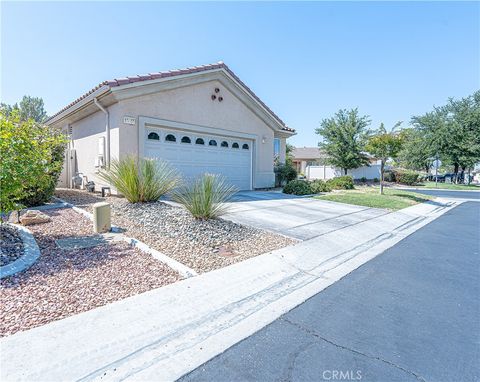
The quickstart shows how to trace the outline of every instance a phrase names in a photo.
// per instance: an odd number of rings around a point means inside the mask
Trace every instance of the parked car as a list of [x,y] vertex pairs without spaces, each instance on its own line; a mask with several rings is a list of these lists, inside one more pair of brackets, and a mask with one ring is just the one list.
[[441,183],[445,182],[445,175],[437,174],[439,175],[430,175],[429,178],[430,181],[435,181],[437,178],[437,182],[441,182]]

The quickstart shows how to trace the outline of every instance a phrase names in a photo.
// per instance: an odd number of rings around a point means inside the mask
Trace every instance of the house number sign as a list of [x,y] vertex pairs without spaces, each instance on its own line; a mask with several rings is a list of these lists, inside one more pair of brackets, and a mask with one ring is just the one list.
[[124,124],[131,125],[135,125],[136,123],[136,119],[135,117],[125,116],[124,115],[123,122]]

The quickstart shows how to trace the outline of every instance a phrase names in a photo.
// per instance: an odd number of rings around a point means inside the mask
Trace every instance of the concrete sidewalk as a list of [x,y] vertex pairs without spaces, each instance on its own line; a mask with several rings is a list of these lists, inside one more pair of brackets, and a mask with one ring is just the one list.
[[2,364],[0,375],[1,381],[114,380],[157,381],[174,380],[192,370],[239,341],[247,337],[333,283],[404,238],[460,203],[438,199],[435,201],[411,207],[397,212],[379,216],[359,224],[346,226],[334,232],[329,232],[296,245],[256,257],[234,265],[135,296],[62,320],[4,338],[0,341]]

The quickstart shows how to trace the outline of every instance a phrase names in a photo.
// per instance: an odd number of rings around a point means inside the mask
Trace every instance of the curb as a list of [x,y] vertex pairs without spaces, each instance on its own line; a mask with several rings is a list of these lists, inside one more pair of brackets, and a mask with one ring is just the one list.
[[197,272],[181,263],[156,250],[150,247],[146,244],[136,239],[128,237],[122,235],[123,240],[132,246],[141,250],[142,251],[151,255],[156,259],[167,265],[171,268],[175,270],[179,273],[186,278],[197,276],[198,274]]
[[10,276],[23,271],[33,265],[40,255],[40,250],[36,241],[31,231],[24,227],[23,226],[11,223],[5,223],[11,226],[13,226],[19,230],[20,237],[22,240],[24,247],[24,253],[21,257],[10,263],[4,266],[0,267],[0,279]]

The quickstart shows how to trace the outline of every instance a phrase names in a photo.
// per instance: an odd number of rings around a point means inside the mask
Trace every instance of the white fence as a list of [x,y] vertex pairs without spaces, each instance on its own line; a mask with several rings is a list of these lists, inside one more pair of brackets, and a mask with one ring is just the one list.
[[[323,166],[307,166],[305,173],[307,179],[310,180],[320,179],[325,180],[344,175],[343,170],[330,166],[327,165]],[[378,164],[369,166],[365,166],[352,170],[348,170],[347,175],[351,176],[355,179],[360,179],[364,177],[368,179],[380,178],[380,165]],[[387,165],[385,169],[389,168]]]

